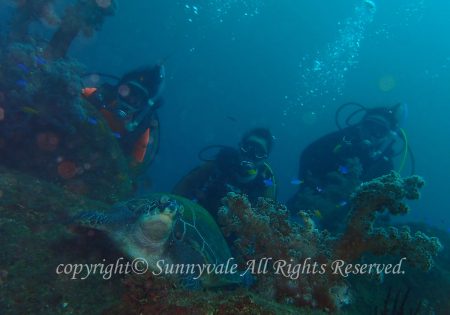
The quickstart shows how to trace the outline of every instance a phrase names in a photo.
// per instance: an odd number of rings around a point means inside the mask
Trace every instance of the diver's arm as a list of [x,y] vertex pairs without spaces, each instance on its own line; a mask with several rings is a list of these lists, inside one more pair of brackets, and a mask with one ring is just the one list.
[[149,99],[147,104],[145,106],[140,112],[135,115],[131,121],[126,124],[126,127],[127,131],[131,132],[133,131],[147,119],[152,116],[158,108],[162,106],[163,102],[160,98],[154,101],[153,99]]
[[125,127],[128,132],[131,132],[135,130],[138,126],[142,124],[143,120],[151,114],[152,109],[152,105],[148,104],[130,121],[125,124]]

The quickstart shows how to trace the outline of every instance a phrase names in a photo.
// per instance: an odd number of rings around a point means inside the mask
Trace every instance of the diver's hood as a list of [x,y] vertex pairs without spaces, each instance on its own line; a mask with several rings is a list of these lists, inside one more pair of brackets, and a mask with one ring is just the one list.
[[407,110],[406,104],[400,103],[388,108],[377,108],[369,109],[366,114],[362,120],[362,122],[374,123],[388,130],[395,130],[399,128],[404,122],[406,120]]

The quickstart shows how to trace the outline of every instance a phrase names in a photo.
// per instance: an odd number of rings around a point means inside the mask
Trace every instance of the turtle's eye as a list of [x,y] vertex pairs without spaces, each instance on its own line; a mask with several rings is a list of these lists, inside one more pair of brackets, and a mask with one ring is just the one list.
[[168,208],[172,211],[176,211],[178,209],[178,205],[176,201],[171,201],[168,206]]

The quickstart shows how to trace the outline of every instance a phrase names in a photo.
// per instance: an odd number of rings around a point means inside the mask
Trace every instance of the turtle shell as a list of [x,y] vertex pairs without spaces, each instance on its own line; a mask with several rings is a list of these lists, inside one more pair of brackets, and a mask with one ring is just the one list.
[[[232,257],[227,243],[219,227],[214,219],[207,210],[198,204],[181,196],[165,194],[154,194],[150,197],[157,200],[166,196],[172,200],[183,206],[175,218],[174,221],[171,235],[166,245],[164,256],[170,261],[175,264],[187,265],[190,264],[206,264],[218,266],[220,264],[226,264],[228,260]],[[237,282],[236,277],[230,274],[219,277],[211,272],[201,278],[203,285],[211,286]]]

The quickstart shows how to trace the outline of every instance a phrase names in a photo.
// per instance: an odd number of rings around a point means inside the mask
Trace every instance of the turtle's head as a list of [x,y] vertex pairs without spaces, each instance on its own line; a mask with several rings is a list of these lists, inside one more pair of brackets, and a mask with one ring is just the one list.
[[179,211],[183,208],[175,202],[166,202],[163,207],[157,208],[152,211],[141,216],[138,223],[138,227],[136,234],[137,239],[142,246],[151,247],[162,247],[171,234],[176,217]]
[[162,212],[162,213],[151,215],[146,215],[142,217],[139,223],[140,228],[145,237],[152,241],[156,242],[166,240],[170,234],[172,229],[173,223],[174,214],[172,213]]

